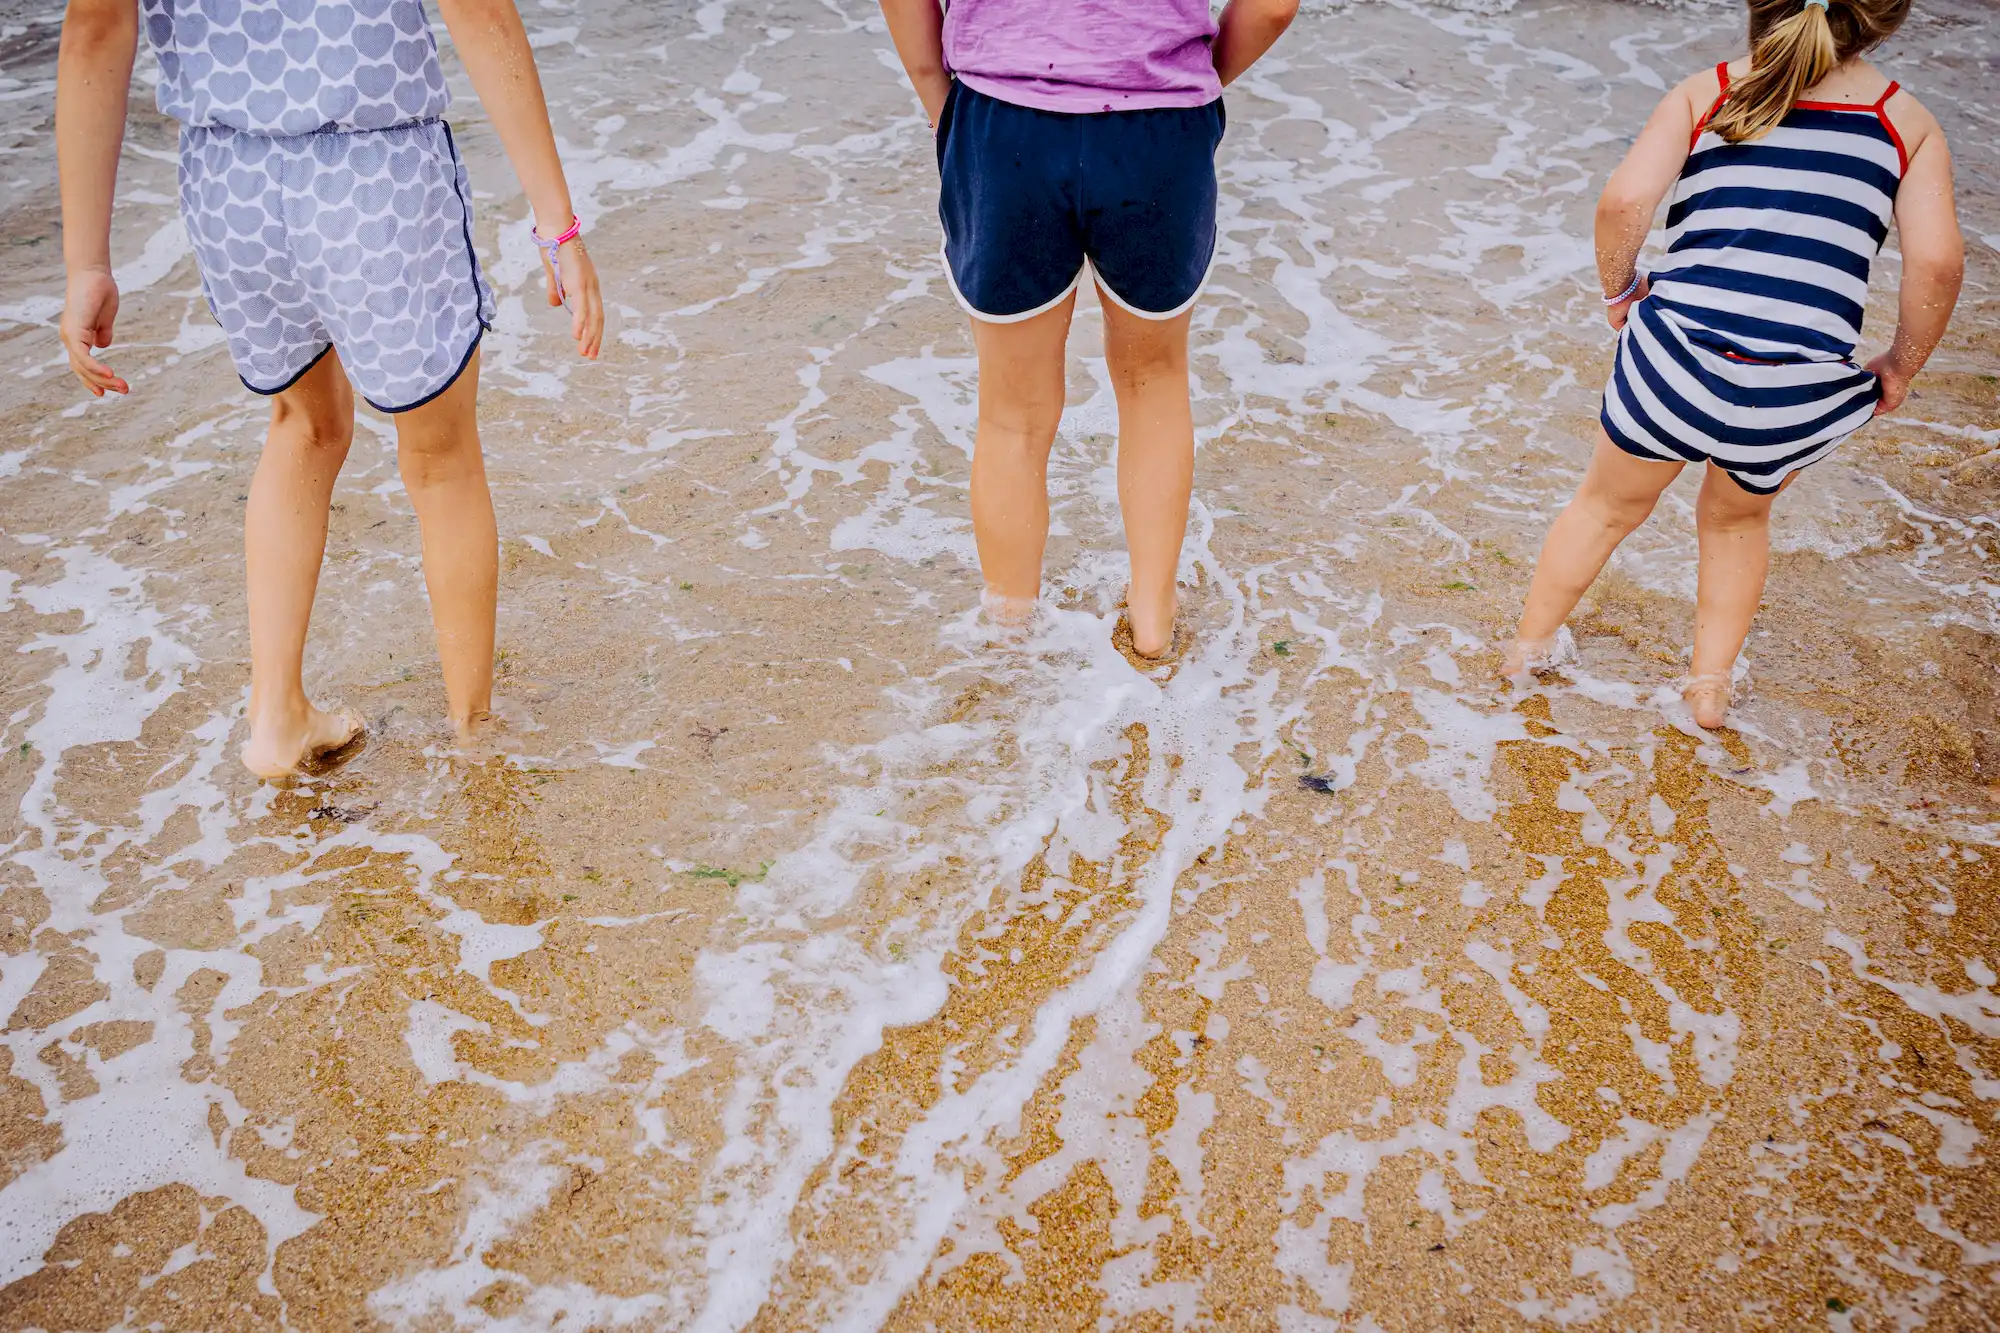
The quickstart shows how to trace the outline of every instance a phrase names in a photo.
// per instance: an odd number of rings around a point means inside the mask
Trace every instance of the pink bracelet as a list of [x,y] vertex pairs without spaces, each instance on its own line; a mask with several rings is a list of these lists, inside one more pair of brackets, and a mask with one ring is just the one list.
[[574,213],[569,227],[560,235],[551,241],[542,238],[537,227],[531,222],[531,236],[534,242],[544,253],[555,277],[557,293],[563,304],[567,305],[567,294],[562,278],[558,251],[564,245],[579,238],[581,231],[580,219]]

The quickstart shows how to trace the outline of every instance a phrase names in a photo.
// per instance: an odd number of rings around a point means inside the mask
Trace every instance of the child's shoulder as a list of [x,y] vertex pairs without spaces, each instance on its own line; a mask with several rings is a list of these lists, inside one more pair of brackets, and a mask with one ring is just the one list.
[[1699,126],[1717,109],[1726,86],[1720,66],[1711,66],[1684,79],[1667,94],[1666,102],[1684,105],[1690,122]]
[[1930,110],[1915,96],[1899,85],[1885,103],[1882,111],[1902,140],[1907,154],[1913,157],[1923,143],[1934,137],[1942,141],[1944,134],[1941,124]]
[[1867,61],[1857,60],[1844,67],[1808,93],[1807,100],[1877,111],[1900,141],[1907,162],[1930,137],[1943,137],[1939,121],[1919,99],[1888,74]]

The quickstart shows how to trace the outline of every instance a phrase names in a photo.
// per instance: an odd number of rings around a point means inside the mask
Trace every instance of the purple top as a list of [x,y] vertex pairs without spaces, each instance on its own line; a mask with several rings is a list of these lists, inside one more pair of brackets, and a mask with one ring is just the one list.
[[1220,97],[1222,89],[1212,63],[1211,43],[1217,31],[1208,0],[949,0],[943,34],[945,64],[952,73],[973,89],[1007,102],[1048,111],[1075,113],[1204,105]]

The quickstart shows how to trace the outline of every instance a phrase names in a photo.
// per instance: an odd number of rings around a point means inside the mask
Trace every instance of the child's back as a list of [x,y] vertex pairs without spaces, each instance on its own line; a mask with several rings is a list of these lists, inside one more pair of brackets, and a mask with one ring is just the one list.
[[[1774,496],[1871,418],[1896,409],[1947,327],[1963,274],[1963,249],[1954,214],[1949,149],[1931,114],[1863,58],[1901,25],[1910,0],[1748,0],[1753,56],[1692,77],[1666,96],[1604,191],[1597,213],[1597,254],[1610,324],[1622,332],[1601,415],[1603,434],[1578,493],[1550,530],[1509,659],[1510,672],[1550,659],[1558,630],[1619,543],[1644,520],[1686,463],[1705,465],[1696,511],[1700,562],[1691,670],[1682,690],[1700,726],[1719,725],[1729,701],[1735,666],[1762,594],[1769,561],[1768,520]],[[1864,367],[1855,361],[1872,268],[1894,223],[1904,259],[1898,326],[1892,346]],[[1649,277],[1637,264],[1661,201],[1668,201],[1668,255]]]
[[267,136],[295,136],[323,130],[374,130],[442,116],[449,101],[433,35],[420,0],[283,0],[273,8],[237,0],[142,0],[143,21],[160,63],[160,110],[184,125],[232,129]]
[[1226,123],[1221,90],[1265,53],[1295,17],[1298,0],[1230,0],[1217,17],[1202,0],[881,0],[888,27],[936,133],[944,264],[952,293],[971,318],[980,367],[978,427],[971,476],[971,508],[988,612],[1004,625],[1023,624],[1039,597],[1049,526],[1047,467],[1063,408],[1065,348],[1078,291],[1088,276],[1104,313],[1106,359],[1119,410],[1118,485],[1132,569],[1125,597],[1133,655],[1154,660],[1172,649],[1178,610],[1177,575],[1192,493],[1194,437],[1187,362],[1191,315],[1216,256],[1219,185],[1215,161]]
[[[109,261],[111,209],[131,71],[141,28],[160,59],[159,109],[181,122],[179,198],[206,295],[245,386],[272,399],[271,426],[244,511],[252,677],[244,763],[259,776],[285,780],[311,759],[344,746],[363,729],[358,713],[317,708],[304,693],[302,663],[334,484],[353,438],[354,390],[395,418],[402,477],[423,531],[424,566],[452,722],[468,735],[490,712],[497,561],[495,526],[476,426],[478,349],[494,308],[475,253],[471,191],[443,114],[450,99],[422,0],[69,0],[58,72],[57,123],[68,283],[62,329],[72,368],[93,395],[130,390],[94,353],[110,343],[119,300]],[[439,0],[463,63],[538,217],[551,305],[576,290],[570,330],[584,356],[595,356],[603,320],[593,269],[582,248],[526,33],[510,0]]]
[[[1886,85],[1872,101],[1859,105],[1830,101],[1799,102],[1765,137],[1732,144],[1703,123],[1669,201],[1669,259],[1651,272],[1654,300],[1722,335],[1721,341],[1743,356],[1814,360],[1851,357],[1859,338],[1870,271],[1893,221],[1894,203],[1907,162],[1885,105],[1900,88],[1863,64],[1846,83]],[[1718,111],[1727,95],[1729,66],[1718,66]]]
[[[1612,440],[1632,454],[1670,461],[1713,460],[1749,491],[1770,493],[1866,423],[1881,402],[1881,381],[1852,361],[1861,333],[1873,263],[1890,231],[1913,140],[1921,147],[1936,124],[1897,84],[1858,59],[1837,69],[1758,137],[1732,142],[1715,127],[1750,63],[1725,64],[1683,86],[1683,97],[1708,100],[1668,200],[1668,255],[1649,275],[1650,296],[1636,307],[1605,402],[1604,425]],[[1889,108],[1896,103],[1912,130],[1906,140]]]

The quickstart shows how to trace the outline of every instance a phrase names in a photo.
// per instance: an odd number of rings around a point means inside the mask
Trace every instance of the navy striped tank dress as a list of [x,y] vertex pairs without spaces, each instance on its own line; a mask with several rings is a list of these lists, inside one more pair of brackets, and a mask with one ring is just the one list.
[[1908,154],[1884,110],[1896,83],[1872,106],[1801,102],[1765,138],[1732,144],[1707,128],[1728,96],[1727,64],[1718,67],[1723,91],[1695,131],[1691,153],[1672,195],[1668,218],[1669,252],[1623,331],[1600,419],[1611,440],[1631,455],[1668,462],[1714,462],[1748,491],[1771,494],[1793,473],[1819,460],[1870,419],[1881,396],[1878,380],[1854,362],[1873,261],[1887,237]]

